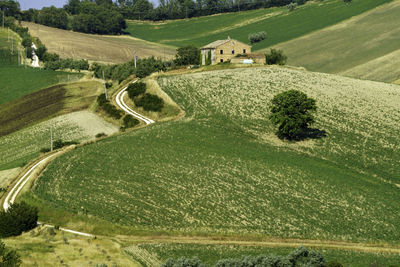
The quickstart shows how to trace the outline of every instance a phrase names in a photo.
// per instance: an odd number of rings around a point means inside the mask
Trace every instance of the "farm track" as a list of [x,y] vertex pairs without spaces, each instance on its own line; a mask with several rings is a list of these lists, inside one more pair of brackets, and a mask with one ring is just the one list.
[[[140,120],[144,121],[146,124],[147,125],[154,123],[154,121],[136,112],[129,107],[123,100],[127,92],[126,93],[127,86],[117,93],[117,94],[115,98],[117,105],[123,110],[127,113],[135,117]],[[136,79],[133,83],[137,82],[137,80]]]

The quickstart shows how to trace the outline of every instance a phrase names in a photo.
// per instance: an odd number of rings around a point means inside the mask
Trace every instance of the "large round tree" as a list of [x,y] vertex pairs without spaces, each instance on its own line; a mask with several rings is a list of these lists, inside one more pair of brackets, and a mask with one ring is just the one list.
[[299,140],[314,121],[313,112],[317,109],[315,100],[309,97],[303,92],[296,90],[290,90],[276,95],[272,100],[272,106],[270,118],[273,123],[278,126],[277,134],[280,139]]

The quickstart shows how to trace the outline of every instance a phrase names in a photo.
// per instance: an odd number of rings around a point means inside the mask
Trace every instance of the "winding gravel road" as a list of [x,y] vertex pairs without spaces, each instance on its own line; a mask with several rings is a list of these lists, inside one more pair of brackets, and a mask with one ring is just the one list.
[[[154,121],[153,120],[142,115],[138,113],[133,110],[124,102],[124,98],[127,93],[126,91],[127,87],[125,87],[116,95],[115,99],[118,106],[127,113],[135,117],[140,120],[144,121],[146,124],[147,125],[154,123]],[[137,82],[137,80],[135,80],[133,83]]]

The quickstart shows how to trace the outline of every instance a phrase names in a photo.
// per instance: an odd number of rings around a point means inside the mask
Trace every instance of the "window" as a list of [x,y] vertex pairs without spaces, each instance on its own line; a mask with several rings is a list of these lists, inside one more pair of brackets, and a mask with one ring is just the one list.
[[235,50],[232,50],[232,54],[236,53],[235,52]]
[[245,54],[246,53],[246,49],[243,49],[243,53]]
[[221,64],[223,61],[223,59],[220,59]]
[[223,50],[220,50],[220,54],[223,54]]

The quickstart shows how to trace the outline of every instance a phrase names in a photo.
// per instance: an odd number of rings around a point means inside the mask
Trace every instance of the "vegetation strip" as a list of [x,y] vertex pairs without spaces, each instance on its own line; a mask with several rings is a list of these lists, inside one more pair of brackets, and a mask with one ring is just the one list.
[[[148,125],[154,123],[154,121],[136,112],[130,108],[129,107],[123,100],[123,99],[126,94],[126,90],[128,87],[128,86],[124,88],[116,95],[116,101],[117,105],[127,113],[145,122],[147,126]],[[133,83],[137,82],[137,80],[136,79]]]

